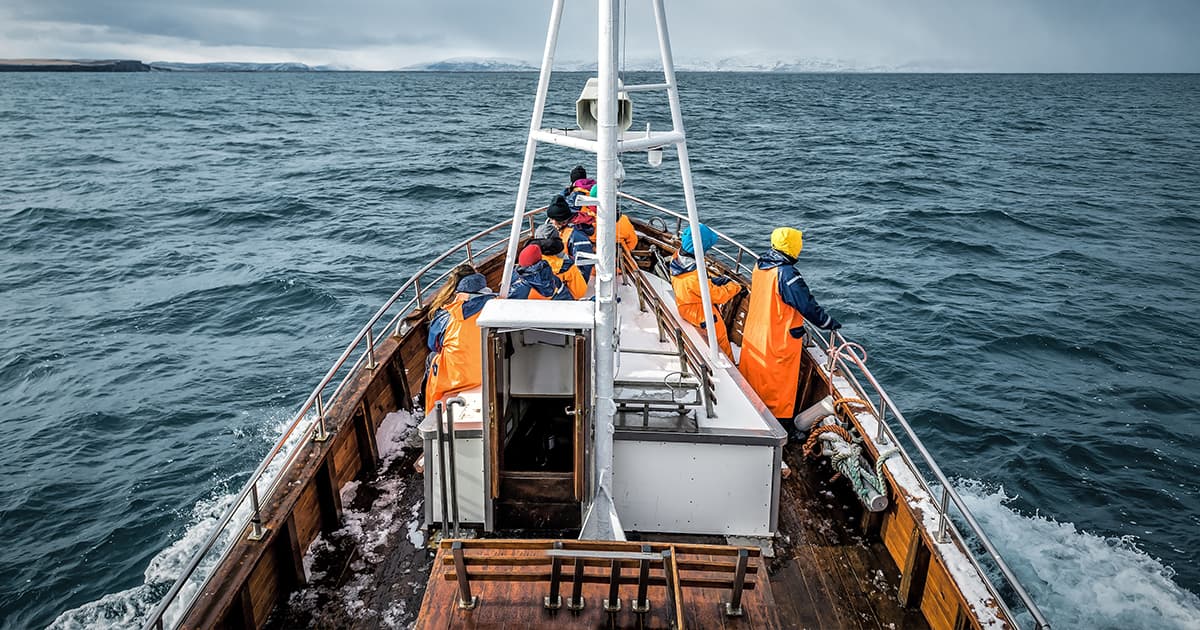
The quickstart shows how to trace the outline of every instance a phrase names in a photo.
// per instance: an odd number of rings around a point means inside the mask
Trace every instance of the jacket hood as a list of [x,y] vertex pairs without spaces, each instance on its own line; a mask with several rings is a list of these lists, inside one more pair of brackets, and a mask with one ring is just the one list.
[[697,268],[695,258],[681,253],[671,259],[669,266],[669,272],[671,276],[676,276],[695,271]]
[[757,263],[757,268],[765,270],[787,265],[789,266],[795,264],[796,259],[789,256],[775,249],[771,249],[760,257]]

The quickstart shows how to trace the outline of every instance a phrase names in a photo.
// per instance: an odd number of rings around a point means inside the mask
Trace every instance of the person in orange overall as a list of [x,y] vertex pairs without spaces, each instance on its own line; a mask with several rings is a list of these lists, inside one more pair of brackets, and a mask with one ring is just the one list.
[[837,330],[842,326],[818,304],[800,273],[793,266],[802,248],[802,232],[792,228],[782,227],[773,231],[771,237],[772,249],[760,257],[753,272],[750,297],[743,332],[739,369],[748,382],[770,410],[790,432],[795,411],[803,340],[805,317],[822,329]]
[[554,226],[548,224],[539,227],[532,242],[540,248],[543,260],[547,262],[555,276],[566,285],[574,299],[582,299],[587,292],[588,286],[579,269],[570,258],[564,255],[564,246]]
[[520,252],[508,295],[508,299],[555,300],[573,300],[574,298],[569,288],[555,275],[548,262],[544,260],[541,248],[536,244],[529,244]]
[[481,333],[477,323],[478,316],[487,301],[496,297],[486,285],[486,278],[481,274],[475,273],[458,280],[455,297],[436,312],[430,324],[427,343],[430,354],[425,392],[425,411],[428,416],[437,402],[457,393],[478,387],[482,384],[481,365]]
[[[669,264],[672,285],[678,310],[683,319],[700,329],[704,336],[705,321],[700,282],[695,255],[693,236],[689,225],[681,234],[681,246]],[[727,277],[713,277],[709,276],[708,280],[713,312],[714,330],[719,348],[728,358],[733,356],[724,321],[717,306],[727,302],[741,292],[742,286]],[[704,224],[700,224],[701,244],[706,252],[717,243],[717,235]]]
[[[618,244],[624,246],[627,250],[631,252],[636,248],[638,240],[635,228],[628,217],[618,210],[616,225],[616,239]],[[598,193],[597,186],[593,186],[588,193],[591,197],[595,197]],[[593,244],[595,241],[594,232],[591,236]]]

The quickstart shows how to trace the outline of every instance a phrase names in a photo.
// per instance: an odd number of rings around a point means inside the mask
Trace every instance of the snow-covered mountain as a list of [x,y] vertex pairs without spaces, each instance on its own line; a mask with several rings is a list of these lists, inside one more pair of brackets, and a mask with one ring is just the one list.
[[410,65],[401,69],[409,71],[475,72],[504,72],[537,71],[539,68],[521,60],[502,58],[458,57],[434,62]]
[[313,67],[302,63],[291,62],[271,63],[227,62],[189,63],[156,61],[148,64],[152,69],[161,71],[226,72],[305,72],[332,69],[326,66]]
[[[867,64],[851,60],[822,58],[804,58],[784,59],[762,55],[748,54],[715,59],[676,59],[676,70],[684,72],[765,72],[788,73],[823,72],[924,72],[923,64],[887,65]],[[508,72],[519,71],[538,71],[538,65],[517,59],[465,57],[408,66],[402,70],[436,71]],[[554,67],[555,71],[576,72],[595,72],[597,65],[595,61],[556,60]],[[657,58],[628,59],[623,68],[628,71],[661,71],[661,64]]]

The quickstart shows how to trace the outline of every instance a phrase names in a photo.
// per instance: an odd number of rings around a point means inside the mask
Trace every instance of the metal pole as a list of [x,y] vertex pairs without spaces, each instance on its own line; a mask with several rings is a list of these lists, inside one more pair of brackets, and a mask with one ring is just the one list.
[[316,393],[316,406],[318,418],[317,419],[317,429],[313,438],[314,442],[323,442],[328,440],[328,436],[325,425],[325,419],[324,408],[321,393],[318,389]]
[[257,487],[257,481],[252,485],[251,492],[251,505],[252,509],[251,526],[251,533],[247,536],[251,540],[257,541],[262,539],[264,535],[264,530],[262,524],[260,509],[260,504]]
[[949,541],[948,532],[948,492],[947,487],[943,484],[942,491],[942,495],[940,505],[940,515],[938,535],[938,543],[945,543]]
[[[681,176],[688,213],[688,220],[693,236],[693,242],[697,263],[697,273],[700,286],[705,325],[710,353],[714,365],[727,365],[729,360],[723,359],[717,343],[713,319],[714,315],[704,254],[704,248],[700,238],[700,225],[691,173],[686,138],[677,144]],[[677,83],[675,73],[663,0],[654,0],[653,4],[658,33],[659,43],[664,76],[666,82],[671,111],[673,131],[685,136]]]
[[436,435],[438,443],[437,454],[438,462],[441,515],[441,536],[445,537],[449,531],[449,514],[447,488],[445,441],[445,428],[443,422],[443,404],[439,401],[435,406]]
[[594,470],[597,487],[580,538],[606,540],[623,539],[623,532],[618,532],[612,518],[613,433],[616,408],[614,400],[616,300],[615,295],[616,207],[616,175],[618,170],[617,77],[618,0],[599,1],[598,99],[597,124],[597,173],[599,201],[597,223],[597,240],[594,366],[595,416]]
[[526,207],[534,163],[537,143],[534,135],[541,127],[557,40],[565,0],[554,0],[548,27],[548,31],[539,78],[533,113],[530,124],[521,176],[506,253],[499,294],[502,297],[507,297],[511,282],[512,270],[517,257],[517,246],[520,240],[523,215]]
[[619,612],[621,608],[621,601],[619,597],[619,587],[622,567],[621,560],[614,558],[611,562],[611,569],[609,589],[609,596],[603,600],[603,609],[607,612],[612,613]]
[[367,358],[366,367],[370,370],[374,370],[378,367],[374,357],[374,338],[372,329],[368,328],[367,333]]
[[460,395],[448,400],[446,409],[449,462],[449,483],[453,531],[456,538],[460,537],[459,507],[457,497],[457,482],[455,448],[454,405],[466,406],[466,401]]

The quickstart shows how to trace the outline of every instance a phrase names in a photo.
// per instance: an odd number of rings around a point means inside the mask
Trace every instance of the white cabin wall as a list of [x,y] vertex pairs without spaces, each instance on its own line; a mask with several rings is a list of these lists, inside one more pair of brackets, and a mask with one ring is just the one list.
[[624,529],[631,531],[748,536],[771,536],[771,509],[774,480],[774,448],[769,446],[616,440],[614,450],[614,501]]

